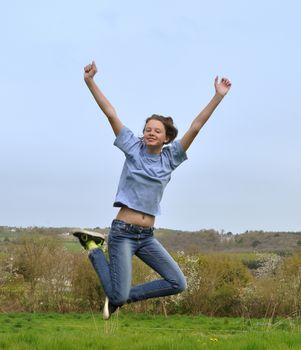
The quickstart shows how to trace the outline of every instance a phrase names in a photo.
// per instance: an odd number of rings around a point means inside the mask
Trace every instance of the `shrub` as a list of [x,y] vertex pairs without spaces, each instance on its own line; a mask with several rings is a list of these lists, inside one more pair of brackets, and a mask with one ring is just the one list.
[[[137,312],[162,313],[166,315],[171,313],[202,314],[217,316],[269,317],[299,315],[301,308],[301,253],[290,256],[281,256],[269,253],[239,256],[234,254],[223,254],[219,253],[203,255],[195,254],[188,255],[183,252],[174,253],[174,258],[179,264],[187,279],[188,287],[183,293],[164,298],[153,299],[125,306],[122,310],[131,310]],[[97,277],[87,257],[87,252],[71,252],[65,249],[60,242],[48,236],[40,234],[33,237],[20,239],[3,247],[0,256],[0,311],[39,311],[76,312],[98,310],[102,306],[104,299],[104,294]],[[133,285],[160,278],[156,273],[138,259],[134,257],[133,264]]]
[[55,240],[41,235],[38,235],[32,238],[23,238],[18,241],[13,253],[13,270],[6,282],[5,287],[5,292],[2,293],[2,308],[8,309],[19,308],[23,311],[28,311],[32,312],[41,311],[55,311],[59,312],[78,311],[84,311],[92,309],[99,309],[103,299],[103,294],[97,277],[87,258],[87,254],[69,252]]

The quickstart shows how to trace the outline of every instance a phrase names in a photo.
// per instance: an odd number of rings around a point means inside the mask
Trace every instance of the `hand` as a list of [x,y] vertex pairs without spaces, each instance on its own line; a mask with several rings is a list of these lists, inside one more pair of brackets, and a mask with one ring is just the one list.
[[227,94],[230,89],[232,84],[231,83],[227,78],[222,78],[220,82],[218,80],[218,75],[215,79],[214,85],[215,87],[216,93],[222,96],[223,97]]
[[88,64],[88,65],[84,67],[84,77],[85,81],[92,79],[93,79],[94,75],[97,73],[97,69],[96,65],[94,61],[92,61],[92,64]]

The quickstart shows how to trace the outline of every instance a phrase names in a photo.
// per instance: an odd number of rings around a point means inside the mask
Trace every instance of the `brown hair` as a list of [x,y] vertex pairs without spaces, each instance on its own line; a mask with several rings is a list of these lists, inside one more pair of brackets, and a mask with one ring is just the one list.
[[168,138],[168,142],[165,143],[167,144],[171,142],[177,137],[178,131],[173,122],[173,119],[170,117],[165,117],[160,115],[154,114],[152,115],[146,119],[145,124],[143,131],[144,132],[146,124],[151,120],[156,120],[160,121],[164,125],[167,138]]

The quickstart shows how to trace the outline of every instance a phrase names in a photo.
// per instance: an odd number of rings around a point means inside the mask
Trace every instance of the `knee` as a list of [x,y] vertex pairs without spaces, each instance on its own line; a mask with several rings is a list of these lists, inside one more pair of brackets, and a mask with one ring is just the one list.
[[114,305],[121,306],[127,303],[129,296],[128,294],[122,293],[115,293],[109,297],[110,303]]
[[175,294],[183,292],[186,288],[187,290],[187,283],[186,279],[184,275],[183,275],[181,276],[180,276],[177,280],[173,285],[173,286],[175,293]]

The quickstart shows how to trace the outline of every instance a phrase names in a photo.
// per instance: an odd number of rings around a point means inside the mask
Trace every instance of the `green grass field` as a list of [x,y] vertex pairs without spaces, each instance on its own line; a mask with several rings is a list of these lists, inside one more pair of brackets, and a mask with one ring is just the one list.
[[237,318],[218,318],[179,316],[169,316],[169,317],[128,314],[119,315],[106,322],[102,321],[100,314],[25,314],[0,314],[0,349],[28,350],[41,349],[57,350],[80,349],[124,349],[143,350],[160,349],[165,350],[188,349],[204,349],[231,350],[235,349],[248,350],[272,350],[301,349],[301,322],[289,320],[278,320],[272,325],[266,320],[245,320]]

